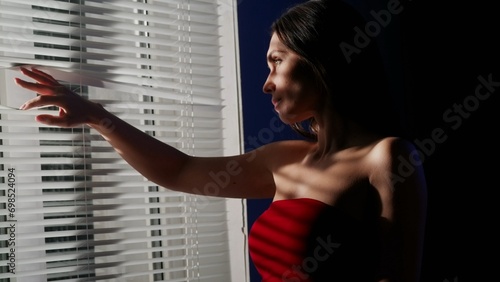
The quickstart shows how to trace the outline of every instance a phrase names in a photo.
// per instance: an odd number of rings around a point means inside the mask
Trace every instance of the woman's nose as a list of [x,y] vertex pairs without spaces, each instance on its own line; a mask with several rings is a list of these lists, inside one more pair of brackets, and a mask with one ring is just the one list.
[[275,87],[275,86],[270,77],[269,75],[263,85],[263,92],[269,94],[270,94],[274,91]]

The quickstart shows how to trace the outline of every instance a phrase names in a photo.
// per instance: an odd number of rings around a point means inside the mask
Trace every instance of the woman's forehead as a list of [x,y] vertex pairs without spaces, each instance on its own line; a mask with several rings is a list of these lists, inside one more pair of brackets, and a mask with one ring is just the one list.
[[274,33],[271,38],[270,40],[268,52],[268,56],[276,52],[285,52],[289,51],[287,47],[282,43],[280,39],[277,35],[278,34]]

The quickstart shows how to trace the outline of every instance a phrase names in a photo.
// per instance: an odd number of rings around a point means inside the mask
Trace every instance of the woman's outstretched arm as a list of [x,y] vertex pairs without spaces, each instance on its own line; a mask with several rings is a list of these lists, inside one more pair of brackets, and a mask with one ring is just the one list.
[[111,145],[121,157],[146,178],[161,186],[174,190],[190,193],[221,197],[250,198],[272,197],[274,193],[274,184],[272,175],[265,164],[265,153],[250,153],[228,157],[196,157],[190,156],[147,134],[109,112],[99,104],[85,99],[63,86],[55,79],[46,73],[36,69],[21,68],[22,73],[37,82],[29,82],[16,77],[16,83],[20,86],[38,93],[37,97],[26,102],[20,109],[27,110],[47,106],[59,106],[59,115],[37,115],[36,120],[43,124],[62,127],[73,127],[85,124],[99,132]]

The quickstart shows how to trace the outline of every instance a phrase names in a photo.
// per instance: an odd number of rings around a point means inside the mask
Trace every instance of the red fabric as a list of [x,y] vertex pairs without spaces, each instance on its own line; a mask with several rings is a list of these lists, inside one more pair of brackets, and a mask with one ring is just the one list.
[[[366,268],[368,256],[366,256],[367,248],[359,234],[363,234],[363,230],[359,229],[359,222],[341,213],[335,208],[317,200],[305,198],[281,200],[273,201],[270,206],[254,223],[249,235],[249,249],[251,258],[262,277],[262,281],[269,282],[301,282],[324,281],[372,281],[364,278],[356,278],[358,274],[352,269],[353,265],[360,267],[369,275],[373,274]],[[333,277],[340,277],[333,280],[329,279]]]

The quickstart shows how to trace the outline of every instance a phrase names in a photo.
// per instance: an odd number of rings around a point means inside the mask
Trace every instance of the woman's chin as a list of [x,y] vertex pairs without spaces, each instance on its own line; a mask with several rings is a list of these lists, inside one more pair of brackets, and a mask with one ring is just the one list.
[[301,122],[297,115],[287,114],[280,112],[277,111],[278,115],[280,119],[284,124],[291,125],[296,123]]

